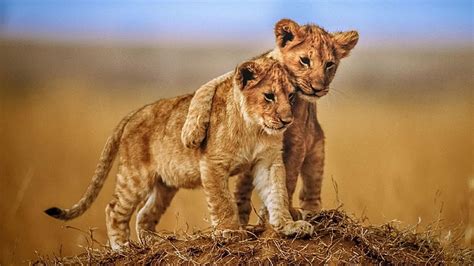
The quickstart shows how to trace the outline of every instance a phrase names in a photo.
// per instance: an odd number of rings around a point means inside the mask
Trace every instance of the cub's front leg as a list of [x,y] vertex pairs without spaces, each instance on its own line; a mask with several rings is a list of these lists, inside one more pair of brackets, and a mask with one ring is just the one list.
[[215,94],[217,85],[234,74],[234,70],[229,72],[218,77],[201,86],[195,93],[191,101],[186,119],[182,129],[181,136],[182,143],[188,148],[196,149],[201,145],[206,136],[207,131],[211,114],[212,104],[213,98]]
[[204,192],[206,197],[212,225],[214,229],[214,235],[217,237],[222,237],[227,240],[240,240],[246,237],[246,232],[240,229],[237,206],[233,200],[231,193],[228,186],[229,173],[226,166],[221,161],[203,160],[200,163],[201,178]]
[[312,225],[305,221],[293,221],[289,211],[289,203],[287,190],[286,186],[285,169],[280,155],[278,158],[268,163],[261,161],[254,167],[254,185],[267,209],[269,214],[269,223],[277,232],[286,236],[295,236],[300,237],[312,235],[314,229]]

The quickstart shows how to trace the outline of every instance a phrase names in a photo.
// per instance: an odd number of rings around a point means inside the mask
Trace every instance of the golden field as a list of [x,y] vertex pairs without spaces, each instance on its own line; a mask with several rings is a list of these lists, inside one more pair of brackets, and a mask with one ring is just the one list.
[[[104,143],[118,121],[131,110],[157,99],[191,92],[206,81],[232,68],[239,62],[259,53],[260,49],[186,48],[81,46],[75,45],[1,41],[0,46],[0,212],[3,216],[0,237],[0,263],[21,262],[35,257],[35,252],[68,255],[77,254],[86,244],[86,234],[65,226],[72,226],[86,231],[94,227],[94,237],[102,243],[106,242],[104,209],[113,191],[114,177],[112,172],[96,202],[82,217],[67,223],[55,220],[43,214],[43,210],[52,206],[69,207],[79,199],[89,182]],[[473,179],[474,117],[472,66],[472,50],[467,48],[392,48],[357,48],[351,57],[342,63],[329,95],[319,101],[319,116],[327,138],[323,205],[325,209],[337,207],[341,202],[347,212],[368,218],[367,223],[378,224],[395,220],[403,226],[420,222],[423,226],[438,221],[447,230],[461,232],[473,223],[474,210],[469,208],[469,199],[474,200],[467,184]],[[159,230],[196,230],[208,227],[206,206],[202,191],[180,191],[158,226]]]

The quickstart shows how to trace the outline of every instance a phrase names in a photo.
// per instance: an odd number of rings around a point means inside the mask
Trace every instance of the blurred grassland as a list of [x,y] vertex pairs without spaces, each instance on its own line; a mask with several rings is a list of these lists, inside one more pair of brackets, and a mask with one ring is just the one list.
[[[129,47],[37,43],[2,40],[0,45],[0,186],[2,223],[0,235],[0,263],[18,262],[34,257],[34,251],[71,255],[81,250],[80,245],[86,245],[84,235],[73,229],[65,229],[65,224],[86,230],[96,226],[95,237],[105,243],[106,239],[104,208],[111,197],[114,184],[114,170],[92,208],[78,219],[66,223],[49,218],[41,212],[51,206],[69,207],[79,199],[89,182],[106,139],[120,119],[131,110],[160,98],[191,92],[210,79],[234,68],[237,63],[263,51],[257,48],[248,49],[221,47],[206,48],[160,47]],[[327,136],[325,178],[323,186],[323,208],[334,208],[343,202],[346,212],[367,216],[369,223],[382,223],[396,219],[403,225],[421,223],[425,225],[441,218],[447,229],[465,229],[473,216],[469,203],[468,181],[473,178],[474,122],[472,64],[473,54],[471,49],[381,47],[377,49],[356,49],[351,57],[343,60],[329,94],[319,101],[319,118]],[[202,191],[182,191],[177,195],[157,229],[190,231],[207,227],[207,210]]]

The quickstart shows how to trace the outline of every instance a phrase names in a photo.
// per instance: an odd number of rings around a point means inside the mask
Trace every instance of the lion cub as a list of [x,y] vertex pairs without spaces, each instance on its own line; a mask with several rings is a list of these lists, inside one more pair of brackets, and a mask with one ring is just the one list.
[[[290,19],[281,19],[275,26],[276,47],[272,50],[259,56],[273,58],[279,61],[287,68],[298,91],[297,97],[293,106],[294,122],[284,134],[284,147],[283,158],[286,170],[286,178],[289,201],[290,211],[294,219],[300,219],[305,215],[321,210],[321,188],[323,176],[325,154],[324,149],[324,133],[318,121],[316,101],[328,93],[330,84],[342,59],[347,57],[358,42],[359,36],[356,31],[330,33],[314,24],[300,25]],[[197,90],[191,102],[187,118],[182,131],[182,143],[189,148],[198,148],[206,137],[208,122],[216,84],[232,73],[230,72],[207,83]],[[246,177],[241,177],[237,180],[235,197],[238,205],[240,220],[243,225],[248,223],[251,207],[250,201],[253,188],[253,173],[246,172]],[[302,180],[302,186],[299,196],[301,211],[292,207],[292,199],[296,186],[298,175]]]
[[203,186],[215,235],[227,238],[244,235],[239,222],[237,207],[228,188],[228,177],[244,171],[251,171],[255,176],[254,184],[269,212],[269,221],[275,230],[284,235],[311,235],[313,228],[309,223],[302,221],[294,222],[290,216],[285,181],[285,170],[282,159],[282,147],[283,133],[293,120],[291,104],[295,96],[294,87],[289,83],[287,70],[275,60],[267,58],[262,58],[246,62],[237,67],[233,75],[223,80],[218,84],[211,111],[207,142],[199,149],[186,149],[181,142],[181,130],[185,121],[192,95],[188,95],[159,101],[143,107],[122,120],[105,147],[93,179],[86,192],[79,202],[70,209],[51,208],[45,211],[49,215],[65,221],[79,216],[90,206],[100,190],[111,167],[114,158],[119,152],[119,165],[115,192],[112,200],[106,208],[106,222],[108,235],[112,248],[117,249],[129,242],[129,220],[137,206],[142,205],[137,216],[137,232],[141,239],[144,232],[153,230],[179,188],[195,188]]

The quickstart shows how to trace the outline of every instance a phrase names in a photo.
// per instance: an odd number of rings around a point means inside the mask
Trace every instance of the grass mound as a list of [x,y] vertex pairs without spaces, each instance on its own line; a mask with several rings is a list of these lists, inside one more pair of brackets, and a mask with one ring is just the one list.
[[367,263],[388,263],[392,264],[407,263],[411,264],[432,263],[445,263],[470,264],[474,262],[474,250],[465,248],[460,248],[452,242],[448,244],[441,244],[430,229],[422,232],[414,232],[414,228],[399,229],[391,224],[387,224],[380,226],[364,226],[358,221],[350,217],[340,210],[325,210],[308,219],[315,227],[315,235],[308,239],[282,239],[270,230],[256,226],[247,227],[252,237],[243,241],[231,243],[224,243],[213,239],[209,232],[202,232],[190,235],[186,234],[179,235],[158,233],[152,235],[144,244],[133,243],[127,248],[117,253],[107,248],[97,249],[87,248],[85,253],[72,257],[40,257],[33,264],[71,264],[75,263],[98,264],[127,263],[153,264],[157,263],[190,264],[210,263],[215,264],[249,264],[264,263],[269,265],[285,263],[326,263],[330,262]]

